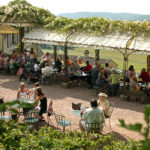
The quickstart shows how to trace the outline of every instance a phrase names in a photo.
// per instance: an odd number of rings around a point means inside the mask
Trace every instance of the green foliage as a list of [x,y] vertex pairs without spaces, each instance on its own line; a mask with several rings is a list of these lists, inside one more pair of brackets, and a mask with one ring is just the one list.
[[144,22],[136,21],[123,21],[115,20],[115,21],[102,18],[95,17],[87,18],[72,19],[63,17],[56,17],[51,13],[47,10],[40,8],[35,7],[33,6],[25,0],[12,0],[8,5],[1,7],[0,8],[0,20],[3,22],[14,22],[27,23],[31,23],[35,25],[41,25],[39,26],[44,27],[47,29],[54,31],[66,33],[73,33],[78,32],[95,35],[103,35],[117,33],[123,33],[133,35],[147,36],[150,35],[150,21],[142,21]]
[[9,4],[4,7],[1,8],[3,8],[0,12],[0,14],[2,18],[2,22],[11,22],[16,23],[14,22],[26,23],[30,23],[40,25],[44,24],[44,19],[48,17],[55,18],[55,16],[47,10],[41,9],[43,8],[38,8],[33,6],[25,0],[14,0],[9,3]]
[[114,21],[102,18],[95,17],[87,18],[71,19],[63,17],[58,17],[53,20],[54,21],[49,22],[49,24],[46,24],[45,28],[52,30],[56,30],[62,32],[70,33],[74,32],[89,33],[95,35],[101,35],[117,33],[122,33],[134,35],[141,35],[145,36],[150,35],[150,22],[148,21],[139,22],[129,21],[120,21],[118,20]]
[[[74,131],[66,131],[65,133],[58,130],[56,130],[46,126],[39,129],[41,130],[38,131],[34,130],[30,130],[30,128],[28,128],[27,124],[23,123],[22,124],[17,122],[17,120],[13,120],[7,121],[0,120],[0,149],[5,150],[5,149],[16,150],[16,149],[21,150],[31,149],[32,150],[36,149],[37,150],[47,150],[51,149],[58,150],[75,150],[73,149],[82,150],[90,150],[88,149],[95,150],[99,149],[104,150],[120,150],[122,149],[131,150],[133,146],[135,147],[139,147],[141,143],[136,142],[132,141],[128,143],[130,144],[125,144],[124,142],[117,139],[112,135],[89,134],[87,135],[86,133]],[[13,102],[8,102],[0,106],[0,111],[1,111],[6,108],[11,111],[14,109],[9,109],[11,105],[19,104],[18,100],[14,100]],[[15,112],[12,113],[17,113],[17,111]]]
[[[143,127],[142,124],[139,123],[135,124],[131,124],[127,125],[124,120],[119,120],[122,127],[126,128],[130,130],[133,130],[138,132],[142,135],[144,136],[145,140],[142,141],[143,145],[142,143],[141,150],[149,150],[150,146],[150,105],[147,105],[144,112],[144,118],[146,123],[146,127]],[[137,148],[134,148],[134,150],[137,150]]]
[[126,144],[122,141],[115,139],[112,135],[108,135],[104,136],[99,134],[95,135],[91,134],[87,135],[85,133],[73,131],[67,131],[66,133],[60,132],[62,131],[55,130],[50,127],[44,127],[42,128],[38,131],[32,131],[32,132],[24,125],[18,124],[15,122],[11,122],[11,121],[6,124],[4,121],[0,121],[2,128],[0,128],[0,135],[1,133],[0,142],[0,148],[3,149],[19,149],[23,150],[28,149],[47,150],[51,149],[60,150],[68,150],[81,149],[88,150],[90,149],[95,150],[99,149],[106,150],[120,150],[122,149],[131,150],[133,146],[139,146],[139,144],[133,141],[128,144]]

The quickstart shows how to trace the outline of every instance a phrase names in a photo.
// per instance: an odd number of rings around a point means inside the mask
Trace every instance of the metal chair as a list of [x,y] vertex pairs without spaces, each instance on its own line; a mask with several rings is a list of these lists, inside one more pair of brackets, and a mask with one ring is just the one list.
[[[109,119],[109,126],[112,131],[111,124],[111,120],[110,120],[114,109],[114,105],[111,101],[109,104],[109,113],[110,115],[109,116],[105,116],[105,119]],[[106,125],[106,124],[105,123],[105,125]]]
[[35,125],[35,126],[38,131],[39,127],[39,113],[37,112],[27,112],[25,116],[24,122],[25,121],[28,125]]
[[6,116],[5,113],[7,110],[6,108],[2,106],[4,103],[4,97],[0,96],[0,120],[3,120],[8,121],[12,118],[10,116]]
[[71,122],[67,120],[66,119],[64,115],[63,114],[54,112],[54,116],[57,123],[57,129],[58,127],[58,126],[62,126],[63,128],[63,132],[65,132],[65,128],[66,126],[70,126],[70,130],[71,128]]
[[85,123],[85,131],[88,133],[100,133],[103,128],[103,124],[101,123]]
[[52,79],[51,75],[44,75],[42,76],[41,77],[41,83],[44,84],[50,84],[51,82],[51,77]]

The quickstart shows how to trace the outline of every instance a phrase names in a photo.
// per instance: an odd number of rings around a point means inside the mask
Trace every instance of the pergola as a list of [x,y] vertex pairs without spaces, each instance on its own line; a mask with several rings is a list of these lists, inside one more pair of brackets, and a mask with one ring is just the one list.
[[[135,52],[140,51],[149,53],[150,51],[150,37],[135,36],[133,35],[128,34],[112,33],[114,34],[96,36],[91,34],[75,33],[68,33],[70,34],[64,33],[60,33],[47,30],[42,28],[37,28],[39,29],[33,29],[23,37],[23,42],[35,43],[40,44],[47,44],[54,45],[54,56],[56,53],[56,45],[64,45],[65,55],[65,59],[67,55],[67,46],[83,47],[88,48],[86,47],[91,47],[95,49],[107,48],[116,50],[122,53],[122,54],[124,58],[124,71],[128,70],[127,69],[128,63],[128,59],[129,55]],[[65,60],[65,67],[66,65],[66,58]]]

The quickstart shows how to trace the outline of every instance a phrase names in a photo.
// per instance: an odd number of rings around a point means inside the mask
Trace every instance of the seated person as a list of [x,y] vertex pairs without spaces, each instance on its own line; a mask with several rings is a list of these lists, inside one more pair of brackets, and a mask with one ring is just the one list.
[[80,56],[78,56],[77,61],[80,66],[82,66],[82,60]]
[[75,67],[74,63],[70,63],[72,64],[68,67],[68,73],[70,82],[70,86],[73,80],[78,80],[79,79],[77,75],[76,77],[77,69]]
[[69,56],[66,57],[67,62],[67,66],[70,66],[71,64],[71,59],[70,61]]
[[101,123],[101,131],[103,128],[103,124],[105,121],[105,117],[103,112],[100,108],[96,107],[98,106],[97,100],[93,100],[90,102],[91,108],[87,108],[84,112],[81,113],[83,113],[82,118],[79,122],[80,129],[83,131],[87,130],[86,129],[86,123]]
[[108,118],[110,116],[109,107],[110,109],[109,105],[109,101],[105,98],[108,97],[105,93],[102,93],[98,94],[98,96],[99,100],[98,98],[98,104],[101,110],[103,110],[105,117],[106,118]]
[[135,75],[133,75],[130,79],[129,81],[131,82],[129,82],[130,92],[134,92],[135,91],[135,87],[137,83],[137,79]]
[[147,97],[149,97],[150,99],[150,83],[149,81],[147,88],[146,89],[146,93]]
[[59,73],[61,72],[62,68],[62,63],[59,58],[57,58],[55,64],[55,68],[57,68]]
[[28,91],[29,90],[25,88],[25,86],[24,82],[21,82],[17,93],[17,100],[18,98],[21,103],[21,100],[27,99]]
[[[28,99],[28,97],[29,89],[26,89],[25,86],[24,82],[21,82],[17,93],[17,98],[20,102],[21,103],[24,99]],[[25,108],[23,108],[23,112],[25,116],[26,112],[27,112],[31,109]]]
[[101,88],[105,87],[104,86],[105,81],[104,68],[99,68],[99,70],[98,77],[96,81],[96,85],[97,85]]
[[141,90],[141,85],[140,84],[136,84],[135,89],[134,93],[133,91],[134,99],[132,96],[131,96],[130,100],[132,100],[132,97],[133,99],[133,100],[140,101],[142,103],[144,103],[144,91]]
[[117,95],[117,91],[119,88],[120,79],[120,75],[117,73],[115,69],[113,69],[111,75],[109,76],[109,80],[110,82],[108,84],[107,91],[109,96],[116,96]]
[[92,65],[88,63],[90,62],[88,61],[86,61],[86,65],[87,66],[83,67],[83,71],[86,73],[87,71],[87,73],[92,70]]
[[42,69],[42,75],[46,76],[50,76],[51,74],[51,68],[49,64],[50,63],[45,63],[45,67],[43,68]]
[[77,73],[78,72],[80,71],[80,67],[76,59],[74,62],[74,66]]
[[41,57],[42,61],[49,64],[50,66],[51,62],[51,57],[49,52],[45,52],[47,53]]
[[92,70],[91,71],[90,75],[88,76],[87,81],[90,86],[89,88],[92,89],[92,85],[95,85],[96,83],[97,77],[98,79],[98,75],[100,71],[100,69],[99,71],[100,65],[98,64],[96,64],[96,67]]
[[141,77],[143,84],[145,82],[149,82],[150,81],[149,77],[149,73],[145,71],[147,70],[144,68],[141,70],[141,73],[139,77],[140,79]]

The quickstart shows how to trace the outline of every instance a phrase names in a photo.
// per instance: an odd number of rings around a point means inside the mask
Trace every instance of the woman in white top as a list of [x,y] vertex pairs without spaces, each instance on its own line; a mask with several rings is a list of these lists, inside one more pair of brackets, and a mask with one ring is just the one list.
[[25,85],[24,82],[21,82],[17,93],[17,99],[22,100],[23,99],[27,99],[28,91],[28,89],[25,89]]

